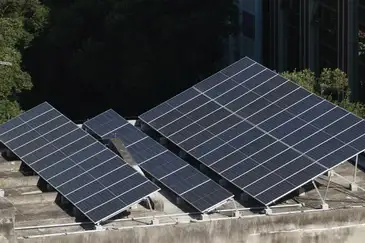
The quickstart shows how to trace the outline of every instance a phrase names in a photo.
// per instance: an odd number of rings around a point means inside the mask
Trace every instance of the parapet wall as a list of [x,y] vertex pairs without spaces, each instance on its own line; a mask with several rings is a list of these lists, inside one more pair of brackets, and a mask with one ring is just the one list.
[[14,219],[15,211],[13,205],[6,200],[5,198],[1,197],[0,198],[0,243],[15,243],[16,241],[16,237],[14,231],[14,223],[15,217]]
[[219,220],[195,223],[144,227],[75,234],[52,236],[37,238],[19,239],[18,242],[31,243],[46,243],[50,242],[55,243],[85,242],[90,243],[99,243],[103,242],[108,243],[116,242],[121,243],[229,243],[241,243],[245,242],[256,243],[266,243],[270,242],[281,243],[287,243],[291,242],[300,243],[309,243],[313,242],[330,243],[363,243],[365,238],[365,209],[361,208],[354,208],[352,209],[347,209],[318,212],[303,213],[269,216],[264,215],[237,219]]

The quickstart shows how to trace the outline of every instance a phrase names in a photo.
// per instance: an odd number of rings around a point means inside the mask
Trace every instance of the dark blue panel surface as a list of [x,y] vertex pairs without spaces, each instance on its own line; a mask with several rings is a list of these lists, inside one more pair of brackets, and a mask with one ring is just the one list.
[[[214,209],[216,204],[217,206],[234,196],[180,158],[168,150],[151,138],[146,136],[131,144],[127,142],[135,136],[142,137],[143,132],[128,123],[121,129],[128,129],[128,133],[116,131],[117,137],[123,144],[127,144],[126,149],[132,157],[141,167],[143,171],[157,180],[166,187],[183,199],[192,206],[202,212]],[[201,144],[205,141],[204,145],[211,148],[216,148],[211,143],[216,140],[206,140],[202,139],[208,133],[212,139],[213,135],[207,131],[198,133],[201,129],[195,131],[194,136],[190,140],[195,139],[197,145]],[[85,126],[93,133],[98,130],[98,126],[93,120],[98,120],[98,116],[85,123]],[[115,186],[111,187],[111,191],[115,193],[124,188],[124,183],[119,186]],[[116,119],[120,120],[120,124],[125,124],[128,122],[125,119],[118,115]],[[90,170],[89,174],[97,177],[100,170]],[[202,188],[207,189],[207,185],[211,190],[201,191]],[[199,150],[209,152],[213,149]],[[198,193],[200,197],[191,198]],[[101,136],[102,139],[106,139],[108,136]],[[211,156],[217,154],[212,151]],[[191,125],[188,127],[192,128],[195,127]],[[219,140],[222,144],[225,141]],[[190,141],[190,148],[193,148]],[[185,134],[188,129],[184,129]],[[214,192],[214,197],[210,194]],[[166,128],[171,126],[167,124]],[[112,167],[106,170],[112,170]],[[234,147],[230,147],[233,151]],[[162,127],[161,131],[165,130]],[[96,136],[100,136],[98,133]]]
[[[3,143],[46,181],[65,197],[83,213],[88,217],[88,212],[98,208],[98,213],[89,218],[95,223],[109,218],[127,208],[131,204],[125,203],[131,199],[129,198],[122,202],[120,198],[124,191],[119,194],[103,194],[111,184],[129,177],[130,173],[135,173],[134,179],[129,179],[130,183],[142,185],[133,189],[127,193],[134,193],[131,200],[135,202],[144,198],[157,191],[158,187],[139,174],[107,148],[85,132],[47,103],[43,103],[0,127],[0,130],[9,130],[0,137]],[[119,211],[111,211],[104,207],[113,196],[119,200]],[[107,123],[104,128],[114,128],[114,121]],[[106,114],[106,119],[110,118],[110,114]],[[103,215],[102,212],[111,212]],[[135,198],[137,194],[140,198]],[[78,202],[82,200],[83,204]]]
[[[202,105],[192,118],[192,124],[186,121],[178,126],[169,128],[173,135],[166,137],[173,143],[193,157],[199,162],[205,165],[229,181],[236,180],[236,185],[259,201],[265,204],[270,203],[287,194],[323,172],[326,167],[338,164],[355,154],[365,150],[365,123],[354,125],[362,120],[296,84],[256,63],[246,62],[251,59],[246,58],[212,76],[212,81],[199,83],[193,87],[201,87],[200,91],[206,93],[210,100],[204,100],[206,104],[218,103],[220,107],[213,111],[212,107]],[[143,114],[140,118],[154,129],[158,131],[159,125],[145,119]],[[158,118],[164,122],[169,121],[176,114],[166,114]],[[195,120],[207,114],[210,114],[200,123],[194,124]],[[181,110],[180,116],[189,115],[188,111]],[[322,165],[316,163],[318,159],[322,161]],[[333,150],[336,156],[329,155]],[[349,146],[343,147],[347,142]]]

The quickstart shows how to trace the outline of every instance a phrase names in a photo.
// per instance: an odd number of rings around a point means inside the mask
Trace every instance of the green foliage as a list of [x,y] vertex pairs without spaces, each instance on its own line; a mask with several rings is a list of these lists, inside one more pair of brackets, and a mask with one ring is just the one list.
[[283,76],[307,89],[309,91],[316,94],[321,96],[351,112],[361,117],[365,117],[365,105],[359,102],[350,102],[349,98],[350,96],[350,90],[348,86],[348,81],[347,77],[345,73],[338,69],[330,69],[324,68],[317,79],[314,73],[309,70],[286,72],[282,73]]
[[0,65],[0,123],[18,114],[21,110],[17,100],[17,95],[23,91],[32,89],[31,79],[29,74],[23,70],[22,57],[22,53],[29,45],[32,40],[42,29],[42,25],[45,21],[47,14],[47,10],[38,1],[34,0],[23,1],[17,0],[0,1],[0,61],[10,62],[12,66]]

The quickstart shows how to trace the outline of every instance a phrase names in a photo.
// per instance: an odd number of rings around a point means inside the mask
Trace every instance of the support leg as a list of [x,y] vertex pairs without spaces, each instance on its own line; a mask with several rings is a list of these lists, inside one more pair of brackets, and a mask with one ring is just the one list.
[[321,206],[321,208],[326,210],[330,208],[329,207],[328,205],[322,197],[314,180],[312,182],[314,187],[320,198],[322,203]]
[[153,216],[151,223],[151,224],[156,225],[154,224],[159,224],[159,220],[155,218],[155,213],[154,215],[152,205],[149,197],[148,199],[147,197],[147,201],[151,212],[152,212]]

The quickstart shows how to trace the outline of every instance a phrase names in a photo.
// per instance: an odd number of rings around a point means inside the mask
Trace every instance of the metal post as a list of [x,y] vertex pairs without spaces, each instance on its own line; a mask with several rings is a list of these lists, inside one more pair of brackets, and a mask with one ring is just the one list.
[[356,183],[357,172],[358,164],[358,159],[359,155],[356,155],[355,164],[354,171],[353,182]]
[[329,177],[326,189],[324,197],[324,200],[326,200],[329,187],[331,181],[332,173],[331,174],[330,172]]
[[325,201],[322,197],[314,180],[312,180],[312,182],[316,191],[318,194],[322,202],[322,204],[325,204]]
[[[335,172],[334,173],[335,175],[341,178],[345,181],[350,183],[354,183],[353,182],[342,176]],[[359,190],[365,191],[365,189],[357,185],[357,188],[361,189]]]

